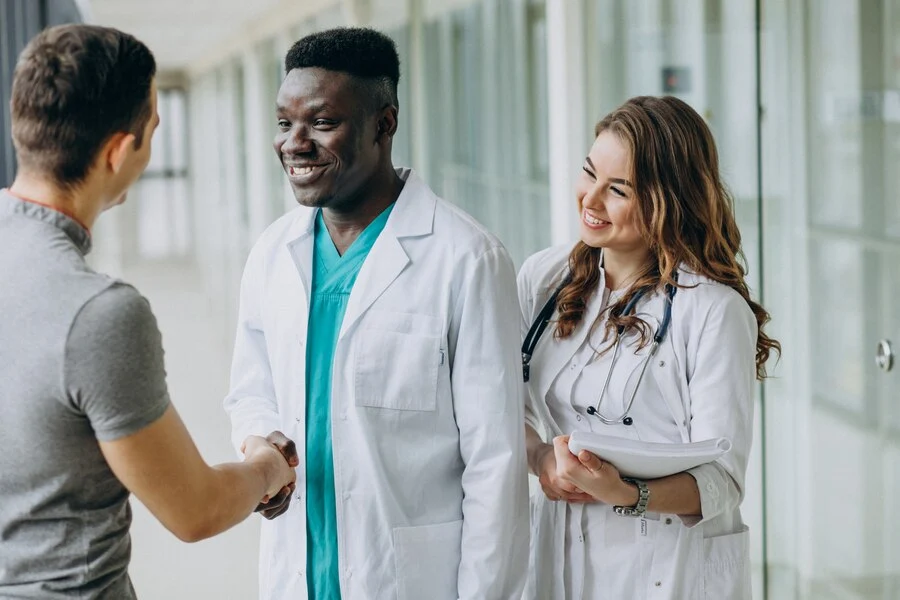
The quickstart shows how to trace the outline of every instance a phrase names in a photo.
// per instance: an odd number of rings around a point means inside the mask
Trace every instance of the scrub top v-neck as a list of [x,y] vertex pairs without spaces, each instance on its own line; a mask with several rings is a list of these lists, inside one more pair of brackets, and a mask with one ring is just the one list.
[[315,223],[312,288],[308,327],[306,395],[306,477],[307,511],[307,583],[310,600],[340,600],[336,506],[331,429],[332,364],[337,341],[352,288],[365,260],[385,225],[394,205],[391,204],[360,234],[343,255],[339,254],[324,223],[322,212],[318,213]]

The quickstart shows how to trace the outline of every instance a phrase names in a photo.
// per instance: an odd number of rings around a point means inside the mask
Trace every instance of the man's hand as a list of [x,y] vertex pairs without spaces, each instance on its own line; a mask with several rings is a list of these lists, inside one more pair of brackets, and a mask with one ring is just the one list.
[[[280,491],[265,502],[260,503],[255,510],[267,519],[271,520],[286,512],[290,505],[291,500],[296,487],[295,482],[283,487]],[[296,468],[299,464],[299,458],[297,454],[295,443],[279,431],[274,431],[264,438],[282,453],[285,459],[292,468]]]

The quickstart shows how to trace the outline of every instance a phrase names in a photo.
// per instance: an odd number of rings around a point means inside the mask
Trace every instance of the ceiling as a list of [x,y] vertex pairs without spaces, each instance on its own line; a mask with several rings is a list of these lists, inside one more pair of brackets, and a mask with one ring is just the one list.
[[155,55],[160,71],[180,71],[206,54],[210,49],[226,45],[230,37],[238,37],[247,26],[279,5],[279,0],[91,0],[88,4],[88,16],[91,23],[114,27],[130,33],[148,45]]

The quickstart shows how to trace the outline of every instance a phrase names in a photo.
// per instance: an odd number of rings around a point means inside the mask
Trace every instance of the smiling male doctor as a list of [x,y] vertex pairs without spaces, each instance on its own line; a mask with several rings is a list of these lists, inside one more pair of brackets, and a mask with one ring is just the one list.
[[521,597],[528,549],[527,481],[523,439],[516,285],[513,265],[501,244],[463,211],[438,198],[414,172],[391,165],[392,138],[397,129],[399,61],[392,40],[369,29],[338,29],[310,35],[293,45],[285,60],[286,76],[278,93],[275,147],[300,206],[268,228],[250,254],[243,278],[230,393],[225,402],[232,419],[234,441],[278,431],[297,441],[301,468],[291,509],[291,494],[271,502],[263,514],[274,521],[263,523],[260,565],[260,597],[266,599],[509,599]]

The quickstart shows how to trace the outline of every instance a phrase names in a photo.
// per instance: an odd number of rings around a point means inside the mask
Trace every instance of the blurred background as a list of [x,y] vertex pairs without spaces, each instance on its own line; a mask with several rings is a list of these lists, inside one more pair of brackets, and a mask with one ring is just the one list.
[[[442,196],[468,210],[504,241],[517,263],[543,247],[577,238],[573,186],[597,120],[634,94],[675,94],[699,110],[714,131],[742,232],[752,290],[774,316],[768,331],[784,343],[784,358],[769,367],[774,377],[759,387],[754,451],[743,507],[753,535],[754,597],[777,599],[899,599],[900,583],[900,373],[876,366],[876,349],[881,342],[900,339],[900,0],[138,0],[0,0],[0,187],[11,183],[15,169],[9,133],[8,95],[15,57],[30,37],[49,24],[83,21],[119,27],[148,43],[159,61],[160,115],[150,166],[124,206],[102,216],[95,230],[94,266],[132,282],[150,299],[163,331],[172,396],[208,461],[230,460],[229,426],[220,404],[225,393],[241,271],[248,250],[267,225],[295,205],[271,145],[275,130],[274,98],[283,75],[282,59],[290,44],[311,31],[343,25],[371,25],[393,36],[401,55],[400,128],[395,141],[395,165],[413,165]],[[136,503],[132,576],[143,599],[248,599],[256,596],[257,516],[219,538],[190,546],[178,543]]]

